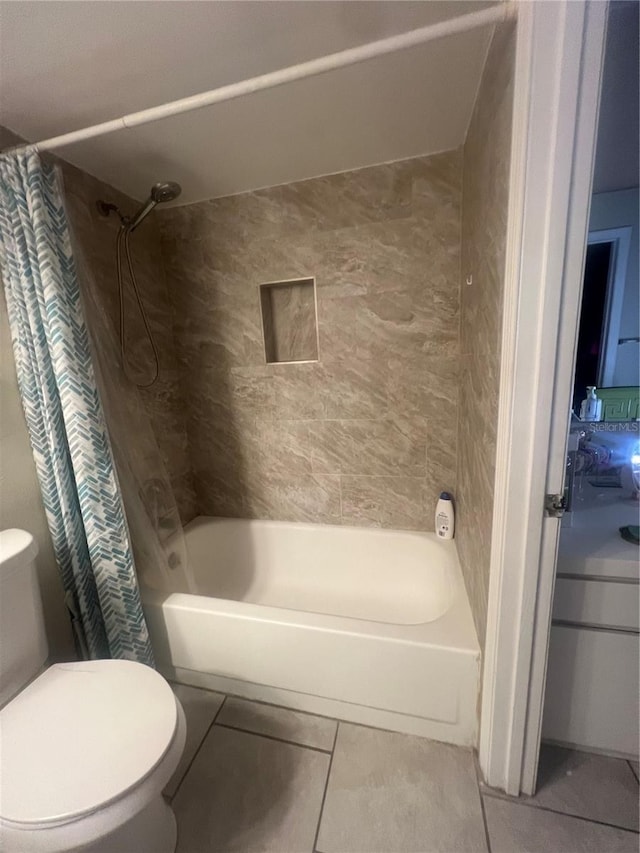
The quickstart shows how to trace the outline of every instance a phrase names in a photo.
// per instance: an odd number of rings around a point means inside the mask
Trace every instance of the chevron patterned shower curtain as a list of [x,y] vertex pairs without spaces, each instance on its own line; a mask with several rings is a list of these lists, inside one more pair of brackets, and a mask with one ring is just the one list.
[[20,391],[49,527],[79,647],[90,658],[123,658],[153,665],[153,657],[142,609],[125,514],[102,409],[95,381],[68,225],[54,167],[41,161],[35,150],[26,150],[0,155],[0,259]]

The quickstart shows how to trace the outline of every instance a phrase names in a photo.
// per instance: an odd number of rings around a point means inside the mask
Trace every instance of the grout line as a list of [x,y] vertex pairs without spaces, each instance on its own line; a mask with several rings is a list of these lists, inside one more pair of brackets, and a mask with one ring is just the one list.
[[627,760],[627,763],[636,781],[640,783],[640,780],[637,773],[631,760]]
[[[301,714],[335,722],[337,723],[339,719],[325,715],[291,706],[284,705],[271,702],[264,700],[251,698],[230,692],[226,696],[231,699],[238,699],[244,702],[261,705],[273,708],[277,708],[293,712],[297,714]],[[207,690],[207,688],[194,688],[201,689]],[[209,691],[212,692],[221,692],[219,691]]]
[[340,723],[338,722],[335,733],[331,753],[323,794],[320,807],[317,826],[313,846],[314,853],[320,853],[317,847],[320,830],[330,777],[337,739],[339,731]]
[[492,853],[492,849],[485,808],[484,801],[483,797],[478,784],[478,791],[480,800],[481,810],[483,822],[485,833],[485,838],[487,846],[488,853]]
[[327,755],[331,755],[331,750],[317,747],[269,734],[249,729],[244,728],[227,723],[220,722],[216,724],[218,728],[222,728],[240,732],[287,744],[314,751]]
[[194,753],[192,758],[181,777],[172,796],[170,798],[170,802],[172,805],[180,789],[197,756],[199,753],[203,744],[213,727],[227,699],[226,694],[224,697],[212,720]]
[[544,811],[562,816],[571,818],[594,824],[622,830],[635,835],[639,835],[640,831],[621,825],[562,811],[517,798],[511,797],[500,792],[484,791],[482,795],[492,798],[508,802],[540,811]]
[[477,754],[474,749],[473,758],[476,785],[479,798],[483,822],[488,853],[492,853],[491,843],[485,809],[481,786],[482,779],[482,775]]

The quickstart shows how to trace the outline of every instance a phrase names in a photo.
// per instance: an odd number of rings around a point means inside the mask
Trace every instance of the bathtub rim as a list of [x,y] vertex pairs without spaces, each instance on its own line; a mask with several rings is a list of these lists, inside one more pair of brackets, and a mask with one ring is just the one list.
[[348,530],[366,534],[383,535],[397,535],[426,540],[448,555],[447,573],[451,587],[451,602],[445,613],[433,620],[414,624],[404,624],[367,620],[359,617],[341,616],[210,596],[192,592],[172,592],[156,589],[139,582],[143,604],[214,613],[218,612],[235,618],[278,623],[359,636],[383,636],[392,641],[409,644],[429,645],[435,648],[450,649],[479,656],[481,651],[454,539],[445,542],[437,538],[435,532],[398,530],[383,528],[361,528],[356,526],[320,524],[308,522],[284,522],[271,520],[230,518],[211,516],[197,516],[184,527],[192,529],[197,523],[217,521],[247,524],[258,522],[273,527],[288,527],[318,530]]

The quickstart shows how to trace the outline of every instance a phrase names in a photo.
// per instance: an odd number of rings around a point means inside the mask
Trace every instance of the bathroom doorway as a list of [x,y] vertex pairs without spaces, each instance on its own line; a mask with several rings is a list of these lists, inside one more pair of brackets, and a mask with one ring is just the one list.
[[[638,616],[640,493],[640,315],[638,309],[638,95],[638,4],[612,4],[609,8],[598,133],[577,340],[565,475],[565,508],[560,530],[542,730],[543,739],[587,751],[638,760],[639,620]],[[623,136],[636,138],[632,149],[623,157],[615,141]],[[582,403],[594,385],[599,402],[590,411]]]
[[573,399],[573,411],[578,410],[588,384],[594,384],[599,372],[604,334],[604,318],[614,245],[612,241],[590,242],[587,247],[580,324],[577,349]]
[[[638,355],[627,346],[637,342],[635,334],[621,340],[620,331],[628,275],[629,253],[633,229],[630,225],[624,227],[589,231],[587,244],[573,392],[573,411],[578,412],[587,386],[610,387],[616,384],[616,370],[619,354],[621,359],[631,360]],[[626,346],[626,351],[618,353],[619,346]],[[634,286],[630,278],[629,287]]]
[[[562,70],[548,100],[559,129],[546,154],[529,158],[517,234],[508,253],[515,305],[506,302],[503,346],[510,359],[501,384],[501,409],[498,419],[498,452],[489,609],[490,633],[487,638],[479,760],[488,782],[515,794],[535,792],[542,737],[588,748],[586,740],[551,734],[543,717],[548,670],[553,669],[554,590],[560,602],[565,582],[581,582],[580,590],[569,588],[568,607],[586,606],[588,582],[594,591],[602,578],[555,578],[560,543],[570,419],[576,400],[584,399],[584,388],[577,389],[575,371],[588,234],[632,227],[633,223],[610,215],[612,195],[620,211],[626,207],[637,215],[637,181],[609,187],[607,170],[593,173],[597,147],[607,146],[623,165],[622,148],[637,154],[637,109],[617,112],[635,132],[599,134],[598,118],[606,120],[608,109],[606,70],[602,89],[605,48],[617,29],[636,47],[636,70],[622,87],[637,91],[637,3],[585,3],[582,19],[577,4],[567,4],[564,21],[558,21]],[[605,434],[616,408],[624,412],[629,434],[638,424],[628,415],[633,405],[631,392],[639,384],[630,353],[639,332],[629,331],[626,323],[637,317],[637,265],[634,280],[635,307],[624,298],[616,333],[611,289],[603,286],[618,274],[611,269],[611,255],[622,258],[624,235],[599,233],[593,242],[618,243],[603,250],[598,300],[603,308],[592,317],[590,367],[597,374],[588,384],[597,386],[605,371],[613,371],[603,425]],[[547,695],[566,695],[574,688],[575,667],[547,687]],[[589,638],[605,634],[600,628],[627,630],[621,606],[618,611],[621,624],[598,625],[592,613]],[[605,695],[609,706],[626,702],[620,693],[612,703],[612,691],[591,680],[591,692]],[[586,614],[565,611],[560,618],[565,622],[585,620]],[[615,473],[630,473],[634,451]],[[529,132],[542,145],[548,142],[531,122]],[[631,756],[638,749],[609,747],[609,752]],[[637,588],[626,587],[628,601],[637,603]],[[618,21],[628,14],[636,16],[636,24]],[[615,360],[606,357],[610,343],[615,345]],[[626,634],[637,650],[637,632]],[[614,51],[614,67],[619,65],[621,51]],[[543,256],[535,250],[545,239]],[[553,34],[549,30],[542,36],[552,42]],[[630,244],[629,259],[638,258]],[[603,660],[613,660],[608,650]]]

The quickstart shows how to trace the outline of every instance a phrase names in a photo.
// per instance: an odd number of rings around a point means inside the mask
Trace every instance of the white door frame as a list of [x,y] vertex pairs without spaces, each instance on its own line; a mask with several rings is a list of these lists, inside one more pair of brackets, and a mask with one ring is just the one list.
[[607,3],[564,0],[558,2],[525,2],[519,3],[500,386],[492,543],[479,750],[480,766],[488,784],[514,794],[534,792],[537,770],[559,521],[543,515],[545,493],[562,491],[573,368],[589,212],[606,23]]

